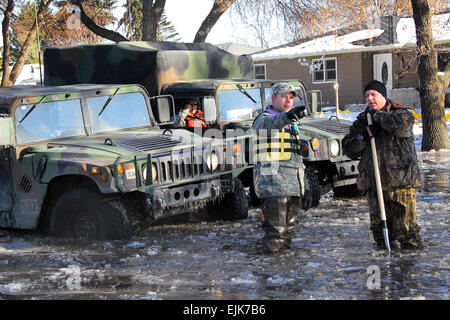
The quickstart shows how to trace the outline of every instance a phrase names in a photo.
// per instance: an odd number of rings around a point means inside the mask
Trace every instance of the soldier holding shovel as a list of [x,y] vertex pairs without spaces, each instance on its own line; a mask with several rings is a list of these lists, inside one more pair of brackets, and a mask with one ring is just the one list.
[[[344,151],[350,158],[355,159],[362,157],[358,166],[359,174],[357,185],[359,189],[365,191],[369,206],[370,216],[370,226],[374,239],[379,247],[410,249],[423,248],[423,241],[420,231],[420,227],[416,222],[416,188],[420,186],[419,171],[413,133],[414,117],[407,107],[386,98],[386,88],[383,83],[374,80],[365,85],[364,92],[367,104],[366,110],[358,115],[342,142]],[[385,243],[386,233],[383,234],[383,225],[380,213],[384,206],[390,243]],[[378,165],[382,194],[381,198],[376,193],[376,169],[373,165]],[[372,147],[376,148],[376,157],[372,157]],[[378,164],[374,164],[373,158],[378,158]],[[371,138],[376,142],[371,148]],[[368,118],[373,120],[372,124],[368,124]]]

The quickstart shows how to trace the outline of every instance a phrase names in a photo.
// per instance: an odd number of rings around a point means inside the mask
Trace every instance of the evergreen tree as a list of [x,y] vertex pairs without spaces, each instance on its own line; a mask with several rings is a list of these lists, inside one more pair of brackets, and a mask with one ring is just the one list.
[[[143,18],[143,0],[127,0],[127,3],[123,6],[127,9],[119,23],[119,25],[124,25],[126,29],[126,37],[131,40],[139,41],[143,39],[143,28],[142,24]],[[166,15],[164,11],[163,11],[162,15],[157,27],[157,32],[156,41],[180,41],[179,35],[172,23],[168,20]]]

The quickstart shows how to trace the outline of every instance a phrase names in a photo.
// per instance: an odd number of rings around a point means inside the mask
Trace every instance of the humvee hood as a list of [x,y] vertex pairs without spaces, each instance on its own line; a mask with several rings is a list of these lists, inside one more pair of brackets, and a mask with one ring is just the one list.
[[325,137],[331,139],[338,137],[343,136],[348,133],[350,127],[353,122],[340,119],[337,121],[334,119],[329,120],[325,118],[323,120],[303,118],[300,122],[301,122],[300,130],[303,134],[310,135]]
[[48,151],[61,150],[57,152],[66,152],[72,154],[87,154],[91,153],[98,154],[104,153],[105,154],[109,153],[116,156],[151,152],[155,150],[159,151],[166,148],[172,148],[178,145],[184,145],[188,142],[183,140],[181,137],[161,134],[157,133],[152,134],[147,132],[138,133],[134,132],[121,132],[119,133],[110,133],[74,139],[67,139],[59,141],[53,141],[48,143]]

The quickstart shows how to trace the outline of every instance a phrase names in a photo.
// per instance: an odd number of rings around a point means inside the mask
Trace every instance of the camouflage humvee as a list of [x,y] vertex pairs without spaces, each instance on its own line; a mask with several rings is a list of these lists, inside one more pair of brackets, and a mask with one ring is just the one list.
[[[231,191],[233,178],[244,170],[238,162],[242,162],[238,153],[231,154],[230,162],[223,161],[232,150],[225,151],[222,144],[216,144],[211,139],[201,138],[186,130],[162,130],[155,121],[152,110],[167,110],[173,108],[172,98],[167,96],[149,97],[144,88],[138,85],[71,85],[58,87],[1,87],[0,93],[0,227],[27,229],[48,228],[52,234],[59,236],[111,239],[130,237],[133,232],[148,225],[151,221],[195,209]],[[161,122],[168,121],[160,111]]]
[[[57,85],[83,83],[140,83],[153,95],[170,95],[174,97],[176,109],[169,115],[173,118],[188,100],[196,99],[201,102],[208,128],[218,128],[224,138],[238,136],[244,147],[246,170],[241,173],[238,180],[233,182],[233,190],[238,190],[238,194],[231,195],[235,203],[242,203],[242,187],[248,187],[250,195],[254,195],[252,188],[253,181],[252,136],[250,129],[254,118],[270,104],[271,87],[277,80],[263,80],[251,79],[253,72],[253,66],[251,58],[247,56],[236,56],[209,44],[159,42],[121,42],[113,44],[85,45],[61,48],[47,48],[44,53],[45,81],[46,85]],[[332,188],[337,190],[346,186],[356,186],[357,164],[342,154],[341,140],[350,126],[342,121],[325,123],[321,120],[303,119],[301,131],[303,154],[308,171],[309,180],[315,196],[314,206],[318,205],[321,195]],[[308,105],[306,89],[301,81],[295,81],[301,99],[300,103]],[[196,133],[204,136],[204,129]],[[158,120],[159,115],[155,111],[155,116]]]
[[[313,195],[313,206],[317,206],[322,195],[333,188],[335,195],[344,195],[348,196],[360,194],[356,188],[357,166],[359,161],[354,161],[344,155],[341,141],[348,131],[353,122],[334,118],[328,119],[319,117],[315,114],[318,110],[318,101],[312,103],[307,93],[305,85],[300,80],[285,80],[294,85],[299,96],[295,100],[294,104],[307,106],[310,115],[300,120],[300,139],[303,159],[306,166],[308,179]],[[282,80],[254,79],[206,79],[208,80],[184,81],[174,81],[162,87],[161,94],[167,94],[174,97],[176,105],[182,105],[183,101],[197,98],[205,100],[206,113],[215,115],[209,118],[219,127],[226,137],[239,136],[245,138],[246,153],[246,162],[253,164],[251,143],[252,135],[251,129],[253,121],[260,112],[266,109],[271,102],[271,90],[273,85]],[[244,185],[251,188],[252,184],[251,170],[242,175]]]

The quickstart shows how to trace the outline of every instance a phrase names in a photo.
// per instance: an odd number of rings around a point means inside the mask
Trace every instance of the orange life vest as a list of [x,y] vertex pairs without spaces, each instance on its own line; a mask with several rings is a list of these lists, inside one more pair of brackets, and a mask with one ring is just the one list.
[[204,121],[204,115],[202,111],[198,110],[196,114],[195,115],[190,113],[186,116],[185,121],[187,122],[187,126],[190,127],[207,127],[206,123]]

